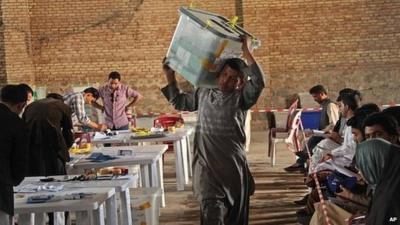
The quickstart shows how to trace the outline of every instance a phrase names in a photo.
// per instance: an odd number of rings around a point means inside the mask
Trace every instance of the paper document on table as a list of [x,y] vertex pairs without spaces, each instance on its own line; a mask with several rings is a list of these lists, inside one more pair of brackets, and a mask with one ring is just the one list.
[[318,143],[317,147],[323,150],[326,150],[331,151],[341,146],[339,145],[341,144],[339,144],[332,140],[328,138],[327,138],[323,140],[319,143]]
[[38,185],[30,184],[26,184],[28,185],[18,186],[14,188],[14,192],[19,193],[33,193],[38,192]]
[[334,168],[334,169],[343,174],[349,177],[357,177],[357,174],[342,166],[338,165],[333,161],[331,160],[326,161],[326,163],[330,165]]
[[51,184],[47,183],[42,185],[29,184],[21,186],[16,187],[14,191],[16,192],[25,193],[33,193],[37,192],[42,191],[56,192],[61,191],[64,189],[64,185],[62,184],[57,184],[55,183]]
[[99,132],[95,132],[95,134],[93,138],[94,140],[98,139],[96,140],[103,139],[108,138],[108,137],[105,133]]
[[324,131],[318,130],[312,130],[313,134],[313,136],[325,137],[325,135],[326,135]]

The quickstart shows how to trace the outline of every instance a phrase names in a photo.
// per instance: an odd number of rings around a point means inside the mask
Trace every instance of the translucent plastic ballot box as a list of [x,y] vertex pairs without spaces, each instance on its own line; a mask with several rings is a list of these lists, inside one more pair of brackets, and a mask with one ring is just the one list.
[[260,47],[260,41],[240,27],[236,25],[237,17],[231,20],[219,15],[204,11],[190,8],[181,7],[179,10],[180,16],[176,29],[166,56],[166,64],[175,71],[181,75],[194,86],[212,88],[217,87],[216,76],[223,65],[224,61],[229,58],[240,58],[242,55],[242,42],[240,36],[246,34],[252,37],[252,49]]
[[132,220],[132,225],[158,225],[159,223],[160,208],[161,188],[135,188],[130,190],[131,196],[131,210],[132,216],[133,222]]

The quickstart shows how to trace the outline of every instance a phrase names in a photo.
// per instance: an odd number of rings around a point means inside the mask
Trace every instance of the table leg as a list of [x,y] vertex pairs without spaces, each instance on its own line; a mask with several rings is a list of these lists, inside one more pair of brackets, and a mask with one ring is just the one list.
[[[101,204],[97,209],[93,210],[92,216],[93,218],[93,225],[105,225],[104,220],[104,213],[103,204]],[[116,215],[115,216],[114,214],[114,222],[116,222]],[[112,223],[108,225],[113,225],[118,223]],[[115,199],[115,194],[114,197]],[[109,216],[108,214],[107,217]],[[116,211],[115,212],[115,213],[116,214]]]
[[158,173],[157,162],[151,164],[149,164],[148,167],[150,178],[150,186],[153,187],[157,187],[161,186],[159,184],[159,178]]
[[65,213],[63,212],[54,212],[54,225],[65,225]]
[[182,163],[183,162],[182,155],[181,143],[179,139],[178,141],[174,141],[174,145],[173,143],[175,156],[176,164],[176,174],[177,186],[177,190],[180,191],[184,190],[184,181],[185,183],[184,176],[184,171]]
[[45,213],[35,213],[34,216],[34,224],[37,225],[45,225],[46,223],[46,218],[47,214]]
[[188,163],[188,151],[186,143],[186,138],[182,138],[180,141],[181,148],[182,152],[182,161],[184,177],[184,182],[185,184],[189,184],[189,180]]
[[117,206],[116,196],[114,194],[113,196],[107,199],[106,202],[106,225],[117,225],[118,223]]
[[165,199],[164,187],[163,166],[163,161],[161,157],[158,161],[157,165],[158,169],[158,176],[159,186],[161,189],[161,207],[165,207],[166,206]]
[[34,225],[34,214],[32,213],[28,213],[24,214],[19,214],[18,217],[18,224],[21,225]]
[[140,168],[141,175],[141,179],[142,187],[152,187],[150,186],[151,182],[151,179],[149,173],[148,166],[146,165],[141,165]]
[[71,217],[71,213],[70,212],[67,218],[66,225],[72,225]]
[[186,143],[188,156],[188,162],[189,176],[191,177],[193,176],[192,165],[192,161],[193,155],[191,147],[190,137],[189,135],[184,139],[186,139]]
[[76,214],[76,225],[87,225],[91,224],[90,217],[88,211],[77,211]]
[[122,225],[132,225],[132,218],[130,204],[130,195],[129,188],[128,188],[124,191],[120,192],[120,196],[121,206],[120,208],[121,212],[121,221]]

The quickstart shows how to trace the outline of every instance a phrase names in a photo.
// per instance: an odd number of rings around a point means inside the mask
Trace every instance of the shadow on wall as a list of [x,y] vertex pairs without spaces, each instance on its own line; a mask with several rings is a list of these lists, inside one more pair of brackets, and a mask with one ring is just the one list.
[[[137,11],[139,10],[141,5],[143,4],[144,0],[130,0],[126,1],[121,1],[122,3],[118,7],[114,9],[110,9],[107,13],[97,15],[95,18],[90,18],[90,20],[84,20],[76,21],[73,16],[70,18],[70,22],[66,21],[58,24],[66,24],[68,27],[59,27],[44,31],[39,32],[37,36],[36,40],[40,45],[48,44],[49,42],[58,41],[63,38],[73,35],[83,33],[92,28],[101,26],[105,26],[113,32],[123,33],[126,27],[131,24]],[[72,12],[73,10],[75,14],[92,14],[88,8],[89,7],[79,7],[82,3],[78,1],[75,5],[70,6]],[[48,2],[46,8],[52,8],[49,1]],[[91,10],[97,10],[94,6]],[[69,26],[72,24],[74,25],[73,27]]]

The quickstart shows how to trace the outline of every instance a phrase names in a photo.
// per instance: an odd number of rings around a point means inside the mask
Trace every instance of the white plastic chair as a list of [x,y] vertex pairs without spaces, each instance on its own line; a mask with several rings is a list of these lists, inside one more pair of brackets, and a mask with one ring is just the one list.
[[282,126],[278,126],[277,124],[278,122],[276,117],[278,116],[277,113],[274,113],[275,118],[275,122],[274,127],[269,128],[268,139],[268,157],[271,157],[272,147],[273,143],[272,140],[278,136],[286,135],[290,129],[291,127],[292,121],[294,117],[294,113],[296,112],[298,105],[298,99],[296,99],[291,105],[288,110],[284,127]]
[[300,127],[301,121],[300,116],[301,118],[301,110],[298,111],[295,111],[295,114],[291,122],[292,122],[288,131],[289,132],[283,133],[278,133],[274,136],[276,137],[271,137],[272,146],[271,157],[271,166],[274,166],[276,163],[276,144],[279,143],[286,143],[289,150],[295,151],[299,151],[300,145],[298,141],[297,135]]

